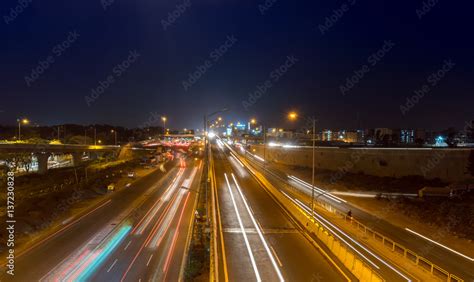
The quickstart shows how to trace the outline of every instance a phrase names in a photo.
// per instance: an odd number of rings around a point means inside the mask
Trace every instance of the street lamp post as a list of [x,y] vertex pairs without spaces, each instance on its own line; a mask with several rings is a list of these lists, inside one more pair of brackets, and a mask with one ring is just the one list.
[[115,141],[115,147],[117,144],[117,130],[112,129],[111,132],[112,133],[114,133],[115,137],[114,135],[115,139],[114,137]]
[[315,189],[314,185],[315,175],[315,125],[316,121],[314,117],[312,117],[312,184],[312,192],[311,207],[312,215],[311,213],[312,217],[314,213],[314,193]]
[[29,123],[29,120],[25,118],[21,119],[19,119],[21,118],[17,119],[18,125],[18,140],[21,141],[21,124],[25,124],[25,125]]
[[265,171],[266,165],[266,142],[267,144],[266,139],[266,134],[265,127],[262,123],[263,138],[264,146],[263,153],[263,157],[264,161],[263,162],[263,167]]
[[166,125],[167,117],[164,116],[161,118],[163,122],[163,135],[166,135]]
[[[312,126],[312,176],[311,185],[312,189],[311,198],[311,209],[313,215],[314,213],[314,199],[315,187],[314,183],[315,179],[315,141],[316,137],[315,134],[316,120],[314,116],[311,118]],[[298,116],[296,112],[290,112],[288,116],[290,120],[296,120]]]

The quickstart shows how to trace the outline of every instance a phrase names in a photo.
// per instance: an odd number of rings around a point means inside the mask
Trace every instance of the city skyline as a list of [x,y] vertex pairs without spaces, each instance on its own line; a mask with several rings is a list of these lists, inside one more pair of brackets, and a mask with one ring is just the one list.
[[[357,127],[357,118],[362,127],[459,128],[472,117],[471,104],[463,102],[471,97],[473,89],[469,82],[473,74],[472,39],[465,36],[470,3],[463,10],[456,4],[435,2],[432,6],[425,3],[365,3],[353,0],[339,3],[288,3],[280,1],[268,1],[260,3],[227,1],[219,5],[208,1],[197,3],[186,1],[171,3],[126,3],[111,1],[62,5],[31,2],[16,12],[16,2],[2,3],[5,24],[2,33],[10,42],[0,47],[4,60],[2,66],[2,103],[0,107],[0,123],[12,124],[17,117],[27,116],[44,125],[67,123],[106,123],[138,128],[153,113],[176,113],[172,119],[176,127],[200,127],[197,121],[205,114],[226,106],[234,120],[255,116],[267,123],[277,123],[283,120],[271,113],[294,109],[317,116],[321,127]],[[125,13],[127,21],[121,19]]]

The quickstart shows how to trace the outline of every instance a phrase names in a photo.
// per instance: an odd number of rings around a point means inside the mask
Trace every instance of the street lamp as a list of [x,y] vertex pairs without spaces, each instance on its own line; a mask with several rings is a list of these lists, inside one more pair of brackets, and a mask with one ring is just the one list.
[[[312,124],[312,179],[311,183],[312,189],[311,202],[311,206],[312,216],[314,213],[314,194],[315,188],[314,184],[315,176],[315,128],[316,120],[314,116],[311,118]],[[290,112],[287,117],[291,120],[295,120],[298,118],[298,114],[295,112]]]
[[21,124],[27,125],[28,123],[29,125],[29,120],[25,118],[19,119],[21,118],[17,119],[18,125],[18,140],[21,141]]
[[162,116],[162,118],[161,118],[163,122],[163,131],[164,135],[166,135],[166,131],[165,127],[166,129],[166,124],[167,118],[166,116]]
[[291,112],[288,114],[288,118],[291,120],[296,120],[298,118],[298,114],[295,112]]
[[113,129],[112,128],[111,133],[114,133],[115,137],[115,145],[117,145],[117,131]]

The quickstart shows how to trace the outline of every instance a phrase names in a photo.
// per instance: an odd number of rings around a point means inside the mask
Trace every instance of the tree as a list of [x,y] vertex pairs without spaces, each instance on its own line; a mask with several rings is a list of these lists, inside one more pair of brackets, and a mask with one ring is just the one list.
[[31,168],[32,162],[32,153],[17,153],[15,157],[19,167],[23,166],[26,172],[29,172]]
[[69,137],[66,142],[66,143],[71,144],[93,144],[93,139],[88,136],[87,137],[79,135],[74,135],[76,136]]

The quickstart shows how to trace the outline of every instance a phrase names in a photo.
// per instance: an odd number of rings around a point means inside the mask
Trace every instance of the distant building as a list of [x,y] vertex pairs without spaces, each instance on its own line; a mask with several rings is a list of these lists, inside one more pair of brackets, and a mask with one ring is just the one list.
[[357,143],[364,143],[366,141],[366,137],[368,132],[368,130],[363,130],[359,129],[355,132],[357,132]]
[[324,141],[332,141],[338,139],[333,137],[333,131],[329,130],[323,130],[322,135],[322,136],[321,140]]
[[281,138],[285,139],[289,139],[293,138],[294,135],[292,131],[283,129],[284,128],[269,128],[265,131],[267,131],[267,137]]
[[411,144],[415,142],[415,130],[411,129],[401,129],[400,132],[400,138],[399,142],[402,144]]
[[345,135],[344,141],[347,143],[355,143],[359,142],[358,135],[357,131],[347,131]]
[[376,128],[375,131],[375,136],[374,136],[377,141],[392,140],[392,138],[393,130],[388,128]]

